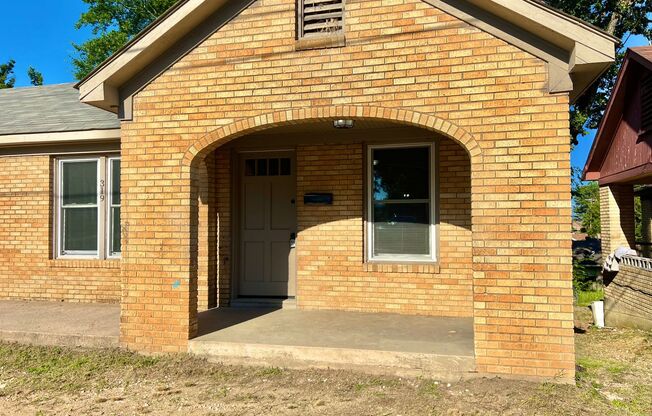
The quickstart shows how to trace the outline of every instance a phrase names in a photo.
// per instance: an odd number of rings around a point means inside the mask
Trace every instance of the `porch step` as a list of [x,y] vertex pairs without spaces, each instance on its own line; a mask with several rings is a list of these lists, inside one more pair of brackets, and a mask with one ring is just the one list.
[[296,302],[295,298],[283,299],[255,298],[239,298],[231,301],[230,307],[235,308],[259,308],[282,309],[296,309]]
[[321,369],[353,370],[378,375],[388,375],[406,377],[425,377],[445,381],[457,381],[474,376],[475,362],[474,357],[407,352],[321,347],[295,346],[228,342],[200,340],[191,340],[189,344],[189,352],[199,356],[206,357],[209,361],[237,365],[266,366],[296,369],[316,368]]
[[217,362],[245,365],[271,366],[298,369],[310,368],[355,370],[369,373],[416,377],[420,376],[452,381],[473,376],[475,367],[472,318],[446,318],[373,313],[276,309],[218,308],[199,314],[199,336],[189,342],[189,352]]

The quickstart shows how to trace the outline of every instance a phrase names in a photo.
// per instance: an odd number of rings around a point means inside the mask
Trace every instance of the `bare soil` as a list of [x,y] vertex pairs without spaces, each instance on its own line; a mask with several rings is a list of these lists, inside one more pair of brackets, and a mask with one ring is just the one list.
[[598,330],[589,327],[590,312],[578,308],[578,325],[589,329],[577,335],[578,376],[576,385],[564,385],[484,378],[448,384],[435,380],[380,377],[341,371],[293,371],[284,369],[224,366],[188,356],[146,357],[122,351],[33,347],[0,343],[0,415],[170,415],[522,415],[652,415],[652,333],[632,330]]

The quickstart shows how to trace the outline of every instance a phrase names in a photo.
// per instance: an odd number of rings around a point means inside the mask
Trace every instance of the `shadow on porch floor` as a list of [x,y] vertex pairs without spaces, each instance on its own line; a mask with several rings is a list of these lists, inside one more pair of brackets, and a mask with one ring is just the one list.
[[474,370],[473,321],[469,318],[446,318],[332,311],[310,311],[287,309],[264,309],[224,308],[204,312],[199,315],[199,336],[190,341],[189,351],[216,361],[238,364],[266,365],[293,368],[322,368],[355,369],[371,373],[434,377],[444,379],[460,379]]

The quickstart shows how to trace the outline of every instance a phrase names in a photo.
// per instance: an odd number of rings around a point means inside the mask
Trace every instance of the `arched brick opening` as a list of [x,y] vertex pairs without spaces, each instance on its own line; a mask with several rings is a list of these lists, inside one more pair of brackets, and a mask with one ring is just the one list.
[[458,142],[469,154],[472,165],[480,165],[481,151],[480,147],[473,137],[462,128],[448,121],[433,115],[424,114],[408,110],[377,107],[339,106],[332,107],[315,107],[308,109],[301,109],[273,112],[240,120],[217,129],[201,138],[189,147],[182,161],[183,165],[188,168],[204,159],[208,153],[225,144],[240,137],[259,131],[281,126],[287,124],[309,123],[313,121],[345,118],[358,119],[383,120],[395,122],[400,124],[418,127],[444,135]]
[[[433,116],[406,110],[400,110],[375,107],[360,107],[344,106],[342,107],[328,107],[299,110],[281,111],[244,119],[218,129],[202,137],[189,147],[183,159],[182,166],[185,175],[191,179],[191,208],[194,228],[198,227],[201,207],[201,199],[207,183],[212,179],[206,175],[206,166],[215,166],[215,151],[234,140],[263,131],[290,125],[305,124],[344,118],[358,120],[376,120],[414,127],[432,132],[445,137],[456,144],[467,153],[470,164],[472,181],[474,169],[481,166],[481,151],[479,145],[471,135],[463,129],[446,120]],[[207,267],[201,264],[206,258],[196,239],[202,235],[202,231],[194,231],[191,236],[191,253],[194,281],[191,285],[191,328],[197,329],[197,271]],[[201,301],[198,307],[203,308]]]

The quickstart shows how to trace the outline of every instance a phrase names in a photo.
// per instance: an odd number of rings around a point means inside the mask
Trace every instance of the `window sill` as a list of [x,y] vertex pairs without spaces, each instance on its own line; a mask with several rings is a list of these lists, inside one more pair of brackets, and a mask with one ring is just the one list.
[[120,269],[121,265],[120,259],[106,259],[104,260],[92,258],[86,259],[71,259],[61,258],[59,259],[50,259],[48,265],[50,268],[73,269],[81,268],[82,269]]
[[430,262],[400,261],[401,262],[393,261],[372,260],[364,263],[364,270],[367,272],[401,273],[426,274],[440,274],[440,264],[437,262]]
[[340,33],[328,34],[317,36],[305,37],[297,40],[295,44],[295,51],[318,49],[335,48],[346,46],[346,38],[344,34]]

